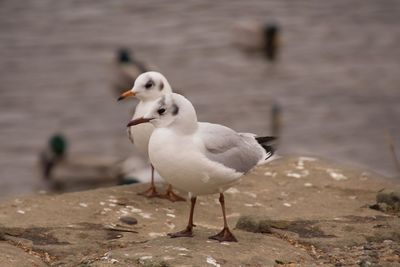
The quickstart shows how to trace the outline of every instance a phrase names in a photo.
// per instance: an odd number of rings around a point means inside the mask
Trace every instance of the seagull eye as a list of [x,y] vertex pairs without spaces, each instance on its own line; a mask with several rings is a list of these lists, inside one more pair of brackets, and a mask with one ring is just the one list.
[[166,109],[164,108],[160,108],[162,109],[158,109],[157,111],[159,115],[161,115],[165,113]]
[[146,89],[150,89],[153,85],[154,84],[150,81],[146,83],[145,86]]

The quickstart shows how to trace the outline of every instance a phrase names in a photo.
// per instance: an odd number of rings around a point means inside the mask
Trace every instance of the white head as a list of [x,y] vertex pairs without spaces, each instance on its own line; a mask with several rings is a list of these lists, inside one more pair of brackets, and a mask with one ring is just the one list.
[[174,93],[161,96],[143,117],[133,120],[127,124],[128,127],[136,125],[142,123],[150,122],[157,128],[172,128],[183,133],[190,133],[197,129],[197,117],[196,112],[191,102],[187,99],[181,95]]
[[135,96],[142,101],[152,101],[164,95],[172,92],[171,86],[167,80],[162,74],[158,72],[151,71],[140,74],[135,81],[134,85],[131,90],[124,92],[117,100],[121,100],[131,96]]

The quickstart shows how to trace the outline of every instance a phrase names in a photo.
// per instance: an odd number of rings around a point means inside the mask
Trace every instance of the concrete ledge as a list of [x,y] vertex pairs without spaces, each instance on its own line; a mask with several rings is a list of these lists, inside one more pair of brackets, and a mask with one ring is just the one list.
[[370,205],[376,204],[376,195],[383,187],[396,192],[400,191],[400,181],[380,177],[365,171],[348,169],[318,159],[305,157],[287,157],[259,167],[226,193],[227,214],[232,229],[241,220],[234,232],[240,243],[220,243],[208,240],[208,236],[216,233],[223,226],[217,195],[200,197],[195,211],[195,236],[191,238],[171,239],[165,236],[168,232],[180,230],[186,225],[189,203],[174,203],[160,199],[146,199],[137,195],[146,185],[123,186],[52,196],[40,196],[10,200],[0,205],[0,261],[8,266],[213,266],[271,266],[357,265],[379,264],[394,267],[399,262],[400,222],[398,213],[371,209]]

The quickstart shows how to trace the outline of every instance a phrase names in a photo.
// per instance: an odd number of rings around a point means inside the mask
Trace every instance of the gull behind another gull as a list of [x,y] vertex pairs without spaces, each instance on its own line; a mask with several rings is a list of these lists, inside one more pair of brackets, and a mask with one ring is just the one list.
[[[132,89],[125,92],[117,99],[120,100],[133,96],[137,97],[140,101],[137,106],[132,119],[136,119],[141,117],[152,107],[159,97],[172,92],[171,86],[165,77],[160,73],[151,71],[141,74],[136,80]],[[129,138],[137,150],[143,154],[148,159],[148,149],[149,139],[154,129],[153,125],[149,123],[144,123],[139,125],[133,126],[128,128],[128,132]],[[169,185],[166,194],[161,196],[157,193],[154,181],[154,168],[151,164],[151,181],[150,188],[141,194],[147,197],[159,197],[166,198],[172,201],[184,201],[185,199],[175,194],[172,189],[172,185]]]
[[194,207],[198,195],[220,193],[220,202],[222,209],[224,221],[223,231],[209,238],[221,241],[237,241],[228,228],[225,212],[225,204],[223,192],[237,182],[241,177],[252,169],[272,156],[273,150],[269,143],[276,138],[270,137],[263,137],[257,138],[254,134],[244,133],[238,133],[227,127],[216,124],[198,122],[196,112],[191,102],[181,95],[173,93],[163,96],[155,102],[147,114],[128,123],[128,127],[146,122],[150,122],[156,127],[150,139],[149,146],[149,157],[154,167],[166,181],[175,187],[188,192],[191,198],[191,208],[188,225],[185,230],[176,233],[168,234],[172,237],[192,237]]

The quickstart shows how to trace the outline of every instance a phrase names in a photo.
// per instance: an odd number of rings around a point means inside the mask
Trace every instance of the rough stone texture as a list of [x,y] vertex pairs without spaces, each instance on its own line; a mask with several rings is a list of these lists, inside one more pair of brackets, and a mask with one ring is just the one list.
[[38,254],[31,251],[24,251],[23,249],[5,242],[0,242],[0,252],[1,266],[35,266],[39,267],[48,266],[45,262],[41,260],[40,256]]
[[[248,175],[238,184],[226,192],[227,213],[230,226],[238,239],[239,243],[219,243],[206,238],[222,229],[222,219],[217,195],[199,197],[195,212],[195,236],[191,238],[172,239],[166,236],[168,232],[181,230],[187,222],[189,203],[173,203],[160,199],[146,199],[137,195],[147,185],[131,185],[53,196],[44,196],[16,199],[0,204],[0,262],[8,266],[213,266],[312,266],[316,265],[335,266],[399,266],[400,256],[400,222],[398,213],[378,211],[370,208],[383,188],[396,192],[400,191],[400,182],[357,170],[340,167],[318,159],[303,157],[292,157],[277,160],[265,166],[261,166]],[[127,217],[131,223],[137,220],[137,224],[130,225],[123,222]]]

